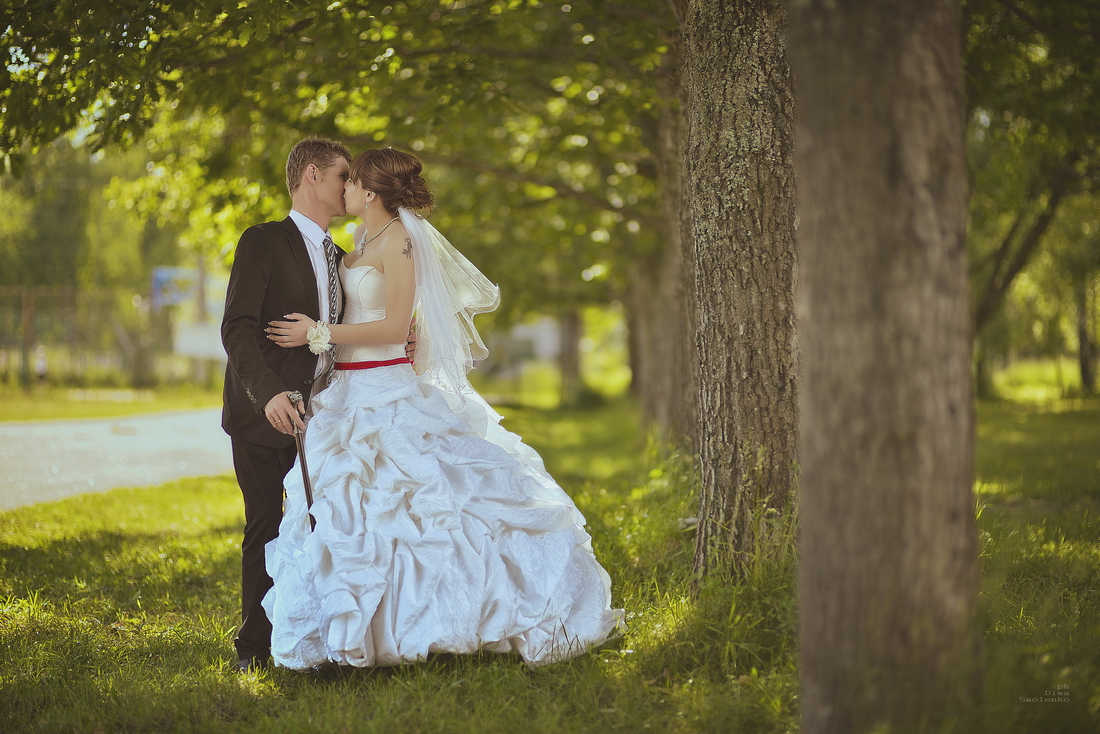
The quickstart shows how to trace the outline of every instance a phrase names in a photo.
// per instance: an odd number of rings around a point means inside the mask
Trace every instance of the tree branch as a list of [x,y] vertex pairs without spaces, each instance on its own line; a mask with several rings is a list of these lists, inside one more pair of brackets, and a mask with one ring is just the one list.
[[1074,168],[1080,154],[1074,150],[1066,155],[1051,181],[1049,188],[1050,195],[1043,210],[1025,235],[1007,268],[1001,273],[1001,267],[1006,259],[1016,224],[1003,242],[995,258],[994,266],[976,310],[974,319],[975,333],[980,332],[1000,307],[1013,281],[1030,259],[1057,212],[1058,207],[1070,191],[1070,185],[1078,176]]
[[[228,52],[220,59],[206,60],[201,59],[191,63],[179,65],[173,68],[183,70],[206,70],[219,68],[231,63],[238,61],[246,56],[248,50],[245,46]],[[314,23],[315,18],[303,18],[288,26],[278,33],[271,36],[269,42],[273,45],[283,45],[288,38],[307,28]],[[202,40],[192,45],[196,50],[202,46]],[[174,43],[177,39],[171,39]]]
[[[999,273],[1008,253],[1011,249],[1013,241],[1023,221],[1025,215],[1026,209],[1022,206],[1018,211],[1016,217],[1009,229],[1002,239],[1001,243],[995,252],[989,257],[991,272],[995,274]],[[979,271],[985,268],[981,267],[976,267],[974,271]]]
[[1034,30],[1049,36],[1053,36],[1069,34],[1074,35],[1086,35],[1092,32],[1086,29],[1072,28],[1067,27],[1061,28],[1056,28],[1046,25],[1024,10],[1015,3],[1008,0],[994,0],[1022,20]]

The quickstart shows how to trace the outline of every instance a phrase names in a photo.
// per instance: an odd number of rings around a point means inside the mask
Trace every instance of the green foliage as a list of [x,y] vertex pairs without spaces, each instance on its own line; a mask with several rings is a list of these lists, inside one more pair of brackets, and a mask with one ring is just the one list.
[[[124,0],[92,9],[69,3],[42,13],[33,4],[13,9],[0,41],[7,63],[0,87],[0,152],[14,163],[72,130],[92,148],[134,145],[146,173],[119,175],[107,192],[107,211],[91,206],[88,232],[40,239],[62,250],[84,237],[100,262],[132,263],[109,253],[102,232],[177,227],[180,243],[208,256],[228,257],[242,228],[287,211],[282,166],[291,144],[308,133],[339,137],[357,148],[393,144],[422,156],[440,204],[435,223],[505,288],[501,321],[550,306],[604,304],[621,296],[632,266],[667,242],[655,159],[657,110],[676,101],[659,98],[656,84],[678,29],[669,5],[661,2],[553,4],[531,0],[293,3],[257,0],[226,6],[195,0]],[[1075,348],[1069,321],[1075,284],[1091,276],[1100,246],[1094,236],[1071,235],[1090,222],[1097,169],[1100,64],[1094,52],[1100,17],[1095,5],[1064,0],[964,0],[965,62],[972,189],[970,239],[975,302],[987,354],[1047,354]],[[0,239],[0,270],[20,274],[23,261],[10,251],[30,230],[19,225],[26,203],[0,190],[0,211],[15,215]],[[72,282],[69,272],[44,276],[51,283]],[[1006,297],[1010,302],[999,323],[993,323]],[[85,258],[79,269],[98,273]]]
[[[1093,236],[1100,157],[1100,140],[1094,123],[1099,113],[1100,68],[1093,49],[1100,32],[1100,10],[1095,5],[1068,1],[1003,3],[995,0],[967,0],[962,4],[966,24],[965,65],[969,115],[967,140],[971,182],[969,248],[976,320],[985,353],[1006,354],[1018,348],[1029,354],[1056,355],[1077,339],[1063,339],[1064,321],[1074,310],[1074,293],[1065,284],[1079,284],[1093,275],[1100,252],[1100,242]],[[1007,313],[997,315],[1007,298]]]
[[[144,215],[184,227],[187,243],[203,252],[228,254],[244,226],[286,212],[282,167],[292,143],[308,133],[340,138],[357,148],[392,144],[423,156],[440,205],[436,224],[506,289],[504,317],[550,303],[605,303],[622,289],[624,271],[639,249],[657,247],[654,167],[650,153],[657,100],[653,81],[672,19],[663,3],[554,5],[532,1],[478,0],[466,3],[287,3],[259,0],[224,8],[193,0],[164,3],[124,2],[110,12],[16,14],[0,45],[11,59],[5,105],[0,106],[0,153],[15,154],[22,144],[40,145],[80,125],[93,147],[142,141],[151,163],[148,179],[116,189],[118,200],[135,201]],[[43,105],[60,110],[58,115],[40,115]]]
[[967,24],[965,67],[966,89],[971,107],[1012,113],[1007,122],[1019,116],[1041,124],[1055,136],[1082,142],[1095,142],[1097,132],[1094,124],[1100,101],[1095,93],[1100,87],[1100,62],[1094,52],[1095,37],[1100,28],[1100,10],[1095,5],[1064,0],[1025,0],[1006,4],[995,0],[963,0],[963,17]]
[[104,288],[123,286],[146,293],[150,267],[177,264],[181,254],[176,237],[178,229],[134,209],[135,201],[116,196],[122,181],[144,177],[147,165],[139,151],[117,152],[110,156],[89,156],[88,151],[63,138],[27,157],[21,179],[8,175],[0,176],[0,211],[6,215],[0,229],[0,265],[0,285],[38,285]]
[[621,302],[615,301],[609,308],[603,309],[591,307],[584,310],[582,314],[584,336],[581,342],[581,371],[585,384],[601,396],[607,398],[615,398],[624,394],[629,388],[632,377],[627,342],[625,315]]
[[34,232],[31,218],[33,207],[32,200],[23,193],[18,182],[6,177],[0,177],[0,272],[4,273],[3,280],[9,283],[20,282],[24,276],[24,258],[29,255],[27,244],[34,240]]
[[90,170],[87,158],[64,140],[31,159],[21,180],[5,177],[0,178],[0,204],[8,218],[2,226],[7,236],[0,246],[0,285],[76,285],[79,266],[78,256],[87,241],[81,223],[89,208],[88,193]]

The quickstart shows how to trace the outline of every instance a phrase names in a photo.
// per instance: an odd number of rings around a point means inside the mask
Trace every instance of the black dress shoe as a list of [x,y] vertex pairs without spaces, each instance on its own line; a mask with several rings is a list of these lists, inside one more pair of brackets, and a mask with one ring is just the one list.
[[238,661],[238,672],[243,673],[266,670],[270,668],[271,663],[271,659],[269,655],[259,655],[255,656],[240,658]]

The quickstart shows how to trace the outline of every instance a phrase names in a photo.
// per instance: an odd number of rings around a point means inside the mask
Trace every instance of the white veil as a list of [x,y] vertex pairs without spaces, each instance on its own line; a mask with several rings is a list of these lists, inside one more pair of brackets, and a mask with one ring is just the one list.
[[442,234],[423,217],[403,207],[398,213],[413,242],[416,285],[417,341],[414,368],[438,387],[462,397],[472,391],[467,378],[474,361],[484,359],[488,352],[473,322],[474,315],[494,310],[499,305],[499,288],[489,280],[456,249],[452,246]]

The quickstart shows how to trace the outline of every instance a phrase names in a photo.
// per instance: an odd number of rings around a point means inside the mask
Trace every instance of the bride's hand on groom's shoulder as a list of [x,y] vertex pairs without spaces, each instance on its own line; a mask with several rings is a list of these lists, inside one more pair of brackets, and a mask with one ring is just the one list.
[[314,320],[301,313],[292,313],[284,317],[285,321],[271,321],[265,330],[268,338],[284,348],[303,346],[308,343],[307,330],[317,324]]

